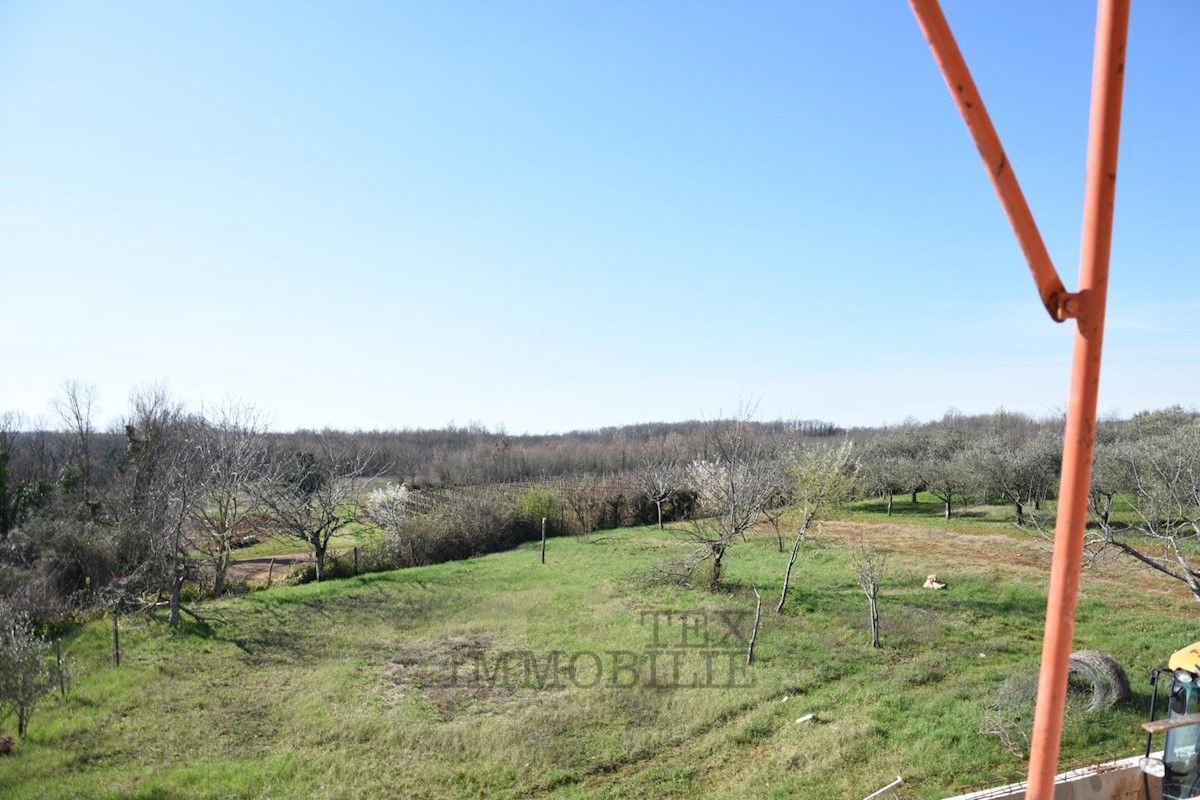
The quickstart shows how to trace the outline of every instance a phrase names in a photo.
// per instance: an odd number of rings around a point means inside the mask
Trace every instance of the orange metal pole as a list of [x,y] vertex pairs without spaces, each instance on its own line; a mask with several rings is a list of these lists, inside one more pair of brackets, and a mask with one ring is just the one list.
[[1077,322],[1051,575],[1029,769],[1027,800],[1051,800],[1057,766],[1073,636],[1092,463],[1113,220],[1125,54],[1130,0],[1100,0],[1098,4],[1080,266],[1080,311]]
[[910,0],[910,4],[977,147],[1027,260],[1043,303],[1054,320],[1061,321],[1074,314],[1075,310],[1050,257],[1000,140],[937,0]]

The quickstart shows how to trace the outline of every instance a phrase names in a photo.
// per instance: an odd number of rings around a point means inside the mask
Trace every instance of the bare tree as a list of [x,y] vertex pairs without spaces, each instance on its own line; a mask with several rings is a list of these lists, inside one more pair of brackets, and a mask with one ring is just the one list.
[[0,540],[4,539],[17,523],[20,511],[19,492],[12,479],[10,464],[17,436],[23,424],[23,418],[18,414],[11,412],[4,412],[0,417]]
[[886,499],[886,515],[892,516],[895,495],[899,493],[911,493],[915,501],[916,490],[922,485],[918,467],[918,459],[921,449],[920,437],[912,426],[903,426],[882,433],[869,439],[863,446],[860,455],[859,481],[865,493],[881,496]]
[[953,501],[964,498],[973,480],[972,473],[965,457],[967,437],[954,414],[947,414],[943,420],[926,435],[926,446],[918,463],[921,479],[927,490],[943,503],[945,520],[951,519]]
[[689,479],[699,492],[710,517],[693,520],[682,536],[695,547],[690,563],[693,569],[706,561],[711,565],[710,585],[714,588],[720,585],[723,574],[724,557],[737,539],[745,539],[746,532],[758,522],[761,510],[774,488],[771,477],[775,455],[768,444],[751,423],[755,407],[743,405],[732,420],[710,423],[706,432],[708,459],[695,462],[689,467]]
[[879,631],[878,592],[886,573],[886,555],[876,548],[859,533],[852,546],[852,565],[860,588],[868,600],[869,608],[869,623],[871,635],[871,647],[881,649]]
[[1138,460],[1133,438],[1121,437],[1118,426],[1114,422],[1101,420],[1098,424],[1089,496],[1089,504],[1102,528],[1109,526],[1114,500],[1120,493],[1132,490],[1135,483],[1133,464]]
[[94,386],[70,379],[62,385],[63,397],[52,399],[51,404],[74,441],[69,462],[75,474],[71,476],[88,517],[94,519],[100,511],[100,505],[94,497],[95,432],[93,418],[96,408],[96,390]]
[[367,481],[376,475],[367,473],[375,454],[326,434],[321,437],[317,451],[297,451],[276,453],[258,483],[258,497],[272,519],[276,535],[305,542],[313,550],[317,581],[323,581],[329,544],[334,535],[360,519],[360,500]]
[[597,511],[598,498],[601,493],[599,477],[590,473],[571,483],[566,490],[566,502],[579,524],[580,531],[585,535],[590,533],[594,530]]
[[792,458],[791,473],[795,487],[796,505],[802,516],[802,522],[795,532],[792,547],[784,576],[780,599],[775,611],[781,613],[786,601],[796,560],[813,522],[826,507],[838,505],[852,496],[858,487],[858,466],[853,457],[853,442],[847,441],[838,447],[820,448],[797,451]]
[[236,538],[247,535],[254,520],[256,506],[254,488],[264,469],[266,454],[263,423],[260,414],[250,406],[232,401],[209,412],[197,425],[195,445],[203,473],[203,497],[191,507],[190,520],[196,531],[195,541],[197,549],[205,554],[214,572],[213,597],[224,594],[226,575]]
[[1094,534],[1089,543],[1094,550],[1112,548],[1139,561],[1154,570],[1185,583],[1194,598],[1200,602],[1200,571],[1195,564],[1196,545],[1200,543],[1200,426],[1193,424],[1180,428],[1172,434],[1148,437],[1127,444],[1124,452],[1131,481],[1132,498],[1118,494],[1117,503],[1133,521],[1117,522],[1114,514],[1101,517],[1098,537]]
[[771,484],[771,491],[767,496],[760,512],[775,534],[778,552],[784,552],[781,523],[794,499],[795,491],[795,483],[783,459],[772,459],[767,479]]
[[180,620],[182,586],[194,574],[196,562],[193,553],[193,543],[187,528],[205,494],[206,466],[202,460],[203,450],[197,446],[201,428],[198,420],[186,414],[182,406],[172,400],[165,387],[153,386],[134,393],[131,403],[132,408],[125,424],[128,470],[131,480],[123,524],[145,543],[151,563],[159,567],[161,584],[168,593],[169,625],[176,628]]
[[639,467],[637,473],[638,484],[643,494],[656,506],[659,528],[663,531],[663,507],[681,487],[683,476],[683,466],[681,456],[677,448],[671,447],[665,439],[655,443],[648,442],[643,445],[639,454]]
[[971,473],[979,484],[978,490],[985,496],[990,492],[996,492],[1013,506],[1017,525],[1024,525],[1026,521],[1026,506],[1039,504],[1048,495],[1061,458],[1061,432],[1048,429],[1038,430],[1031,426],[1022,429],[1006,428],[997,426],[977,437],[969,445],[964,457]]

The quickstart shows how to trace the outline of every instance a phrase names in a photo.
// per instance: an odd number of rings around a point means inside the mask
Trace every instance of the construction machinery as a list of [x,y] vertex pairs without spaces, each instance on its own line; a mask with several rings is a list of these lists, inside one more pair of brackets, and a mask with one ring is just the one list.
[[[1162,800],[1178,800],[1200,797],[1200,693],[1200,641],[1174,653],[1168,661],[1168,667],[1154,670],[1151,674],[1152,690],[1148,722],[1143,726],[1147,731],[1146,751],[1139,763],[1144,774],[1162,779]],[[1160,686],[1166,676],[1170,676],[1170,685],[1167,697],[1167,716],[1161,720],[1155,720]],[[1151,756],[1154,734],[1165,733],[1162,753]],[[1147,784],[1147,797],[1151,793]]]

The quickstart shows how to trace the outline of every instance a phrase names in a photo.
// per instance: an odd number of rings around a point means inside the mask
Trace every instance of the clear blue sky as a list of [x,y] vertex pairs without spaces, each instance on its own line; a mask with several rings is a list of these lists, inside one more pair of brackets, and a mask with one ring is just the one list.
[[[272,414],[276,427],[419,428],[472,420],[522,433],[712,415],[760,396],[759,415],[831,419],[847,426],[1004,408],[1043,414],[1065,405],[1072,328],[1050,323],[973,146],[905,2],[319,2],[0,2],[0,260],[4,337],[0,408],[38,417],[68,377],[97,385],[105,419],[123,412],[132,386],[162,380],[188,404],[240,396]],[[1186,0],[1134,0],[1101,408],[1127,412],[1200,398],[1200,46],[1200,5]],[[1095,4],[958,0],[944,4],[1067,287],[1076,286]]]

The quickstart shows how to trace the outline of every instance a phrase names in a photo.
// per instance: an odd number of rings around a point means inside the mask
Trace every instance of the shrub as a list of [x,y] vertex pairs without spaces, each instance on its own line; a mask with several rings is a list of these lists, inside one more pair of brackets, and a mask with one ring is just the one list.
[[981,733],[997,737],[1004,748],[1022,759],[1027,756],[1030,743],[1030,736],[1037,692],[1037,674],[1021,673],[1009,677],[1000,687],[991,703],[985,706],[981,714],[979,729]]
[[532,486],[517,500],[515,512],[517,524],[527,536],[540,536],[541,520],[546,517],[549,526],[553,528],[553,521],[555,517],[555,505],[558,499],[554,492],[538,486]]
[[664,521],[675,521],[687,519],[695,517],[699,502],[699,496],[696,491],[689,489],[681,489],[673,495],[664,510]]
[[51,689],[53,675],[46,662],[47,649],[45,643],[35,634],[29,616],[12,608],[7,602],[0,600],[0,722],[16,712],[18,719],[18,735],[23,738],[36,703]]

